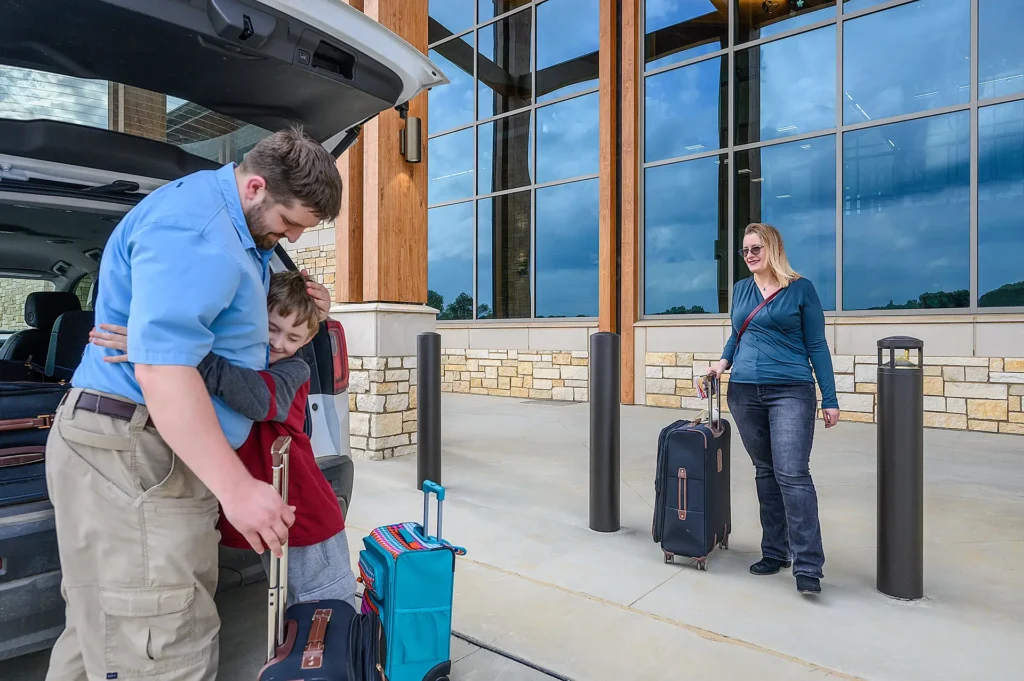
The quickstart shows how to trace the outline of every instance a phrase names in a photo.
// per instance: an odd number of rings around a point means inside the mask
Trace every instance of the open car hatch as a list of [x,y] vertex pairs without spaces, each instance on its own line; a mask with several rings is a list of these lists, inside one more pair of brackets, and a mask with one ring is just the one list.
[[445,76],[421,53],[388,29],[338,0],[4,0],[0,25],[0,64],[86,79],[104,80],[169,95],[270,132],[300,122],[308,134],[330,147],[346,130],[392,107],[401,105],[424,90],[447,82]]

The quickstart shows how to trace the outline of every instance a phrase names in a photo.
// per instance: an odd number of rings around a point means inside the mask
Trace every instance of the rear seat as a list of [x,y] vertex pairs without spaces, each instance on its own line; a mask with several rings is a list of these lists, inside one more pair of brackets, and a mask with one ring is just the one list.
[[30,361],[41,366],[46,360],[51,332],[56,321],[64,312],[81,310],[79,298],[73,292],[33,292],[25,300],[25,321],[29,328],[16,332],[0,347],[0,360],[19,362]]
[[49,379],[70,381],[81,360],[86,347],[89,342],[89,333],[94,325],[94,311],[79,311],[63,313],[53,326],[45,368],[45,374]]

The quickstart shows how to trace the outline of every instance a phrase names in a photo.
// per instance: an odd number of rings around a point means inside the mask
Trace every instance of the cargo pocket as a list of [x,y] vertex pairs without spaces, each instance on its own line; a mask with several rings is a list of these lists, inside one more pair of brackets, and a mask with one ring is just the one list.
[[160,673],[193,665],[203,659],[196,649],[195,640],[196,613],[195,608],[195,586],[154,589],[150,588],[99,589],[99,603],[104,619],[107,672],[143,676]]
[[395,620],[391,628],[393,640],[391,644],[396,663],[400,665],[428,662],[439,662],[448,659],[447,645],[450,637],[448,610],[426,610],[422,611],[406,611],[396,612],[394,616]]

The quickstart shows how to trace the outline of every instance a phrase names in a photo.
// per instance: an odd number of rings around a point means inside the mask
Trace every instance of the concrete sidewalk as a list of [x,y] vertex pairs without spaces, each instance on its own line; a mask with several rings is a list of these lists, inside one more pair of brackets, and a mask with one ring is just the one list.
[[[829,431],[819,427],[811,467],[818,490],[826,556],[824,592],[818,599],[799,596],[790,573],[754,578],[746,568],[759,557],[760,532],[752,467],[735,434],[733,441],[733,515],[735,528],[728,551],[715,552],[705,573],[683,563],[667,566],[650,536],[656,439],[660,428],[681,415],[676,411],[637,407],[622,409],[622,531],[605,536],[588,530],[588,405],[445,394],[443,407],[444,483],[449,493],[444,516],[444,537],[469,549],[457,566],[455,628],[581,681],[625,678],[651,680],[710,674],[722,679],[821,677],[908,680],[1021,678],[1024,667],[1024,574],[1017,568],[1024,560],[1024,442],[1018,437],[930,430],[926,432],[926,600],[914,603],[896,602],[875,591],[875,427],[844,422]],[[419,518],[423,499],[415,489],[415,457],[378,462],[359,462],[349,527],[354,550],[367,531],[378,524]]]

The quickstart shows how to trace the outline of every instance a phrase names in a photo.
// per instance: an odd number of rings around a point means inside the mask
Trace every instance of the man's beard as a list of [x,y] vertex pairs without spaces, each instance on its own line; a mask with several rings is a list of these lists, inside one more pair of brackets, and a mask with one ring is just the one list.
[[281,237],[280,235],[271,233],[266,224],[264,205],[261,203],[243,211],[244,216],[251,235],[257,247],[262,250],[271,250],[275,248]]

